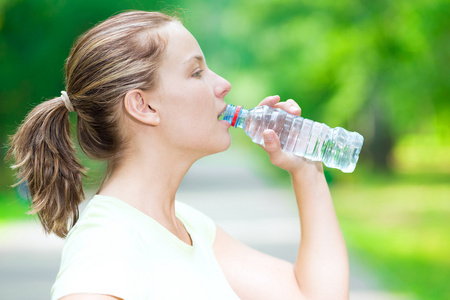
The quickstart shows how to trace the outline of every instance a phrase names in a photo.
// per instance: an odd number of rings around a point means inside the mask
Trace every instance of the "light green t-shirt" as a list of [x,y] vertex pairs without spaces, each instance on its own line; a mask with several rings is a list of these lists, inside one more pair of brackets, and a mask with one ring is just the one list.
[[127,300],[154,299],[238,299],[225,277],[215,257],[212,247],[216,230],[214,222],[203,214],[187,205],[179,202],[175,204],[176,215],[182,222],[191,236],[193,246],[186,244],[155,220],[128,204],[116,198],[97,195],[89,202],[80,218],[67,237],[63,251],[60,270],[52,290],[52,300],[74,293],[92,293],[112,295]]

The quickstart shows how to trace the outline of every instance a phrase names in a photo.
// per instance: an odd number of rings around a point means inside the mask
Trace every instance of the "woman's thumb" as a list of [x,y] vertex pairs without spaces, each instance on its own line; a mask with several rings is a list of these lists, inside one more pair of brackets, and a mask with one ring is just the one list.
[[266,151],[269,155],[269,157],[272,163],[276,165],[279,160],[280,160],[282,155],[282,151],[280,147],[280,143],[278,137],[273,130],[269,130],[268,129],[264,130],[263,135],[265,145],[264,147]]

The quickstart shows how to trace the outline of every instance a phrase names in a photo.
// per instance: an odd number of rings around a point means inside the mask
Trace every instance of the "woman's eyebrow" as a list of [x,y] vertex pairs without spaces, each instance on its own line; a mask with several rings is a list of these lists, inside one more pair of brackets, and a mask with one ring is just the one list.
[[182,63],[184,64],[188,63],[193,60],[197,60],[200,63],[204,62],[204,59],[202,55],[195,55],[191,57]]

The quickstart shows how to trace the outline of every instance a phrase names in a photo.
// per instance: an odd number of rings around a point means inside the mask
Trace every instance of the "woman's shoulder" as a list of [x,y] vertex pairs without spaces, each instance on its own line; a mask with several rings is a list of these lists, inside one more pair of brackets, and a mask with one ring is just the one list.
[[101,195],[95,195],[87,204],[75,226],[78,230],[87,228],[92,229],[115,230],[118,228],[122,228],[132,226],[139,226],[139,223],[146,222],[149,217],[129,204],[119,199],[113,197]]
[[72,247],[73,244],[88,244],[91,246],[84,249],[92,248],[96,245],[104,245],[105,243],[109,245],[117,241],[122,241],[130,238],[130,226],[132,226],[132,222],[127,221],[133,219],[125,213],[121,212],[120,204],[114,203],[114,201],[101,196],[95,195],[87,204],[81,214],[79,219],[71,230],[66,238],[65,248]]

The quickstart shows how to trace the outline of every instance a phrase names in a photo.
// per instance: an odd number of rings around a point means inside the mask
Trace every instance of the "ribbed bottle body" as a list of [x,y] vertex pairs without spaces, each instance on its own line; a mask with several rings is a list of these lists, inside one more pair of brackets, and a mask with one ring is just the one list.
[[[235,115],[233,126],[242,128],[249,137],[257,144],[264,145],[263,132],[266,129],[271,129],[276,133],[279,138],[282,150],[314,161],[321,161],[328,167],[340,169],[344,172],[352,172],[356,165],[363,142],[363,137],[359,134],[355,132],[351,132],[339,127],[332,129],[325,124],[317,122],[290,114],[283,110],[267,106],[262,106],[249,110],[242,110],[239,115]],[[227,108],[226,114],[230,114],[237,107],[232,106],[229,111]],[[225,115],[224,121],[232,118]]]

